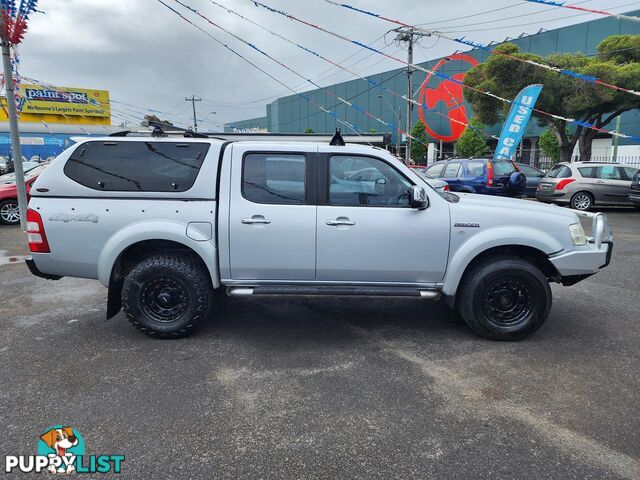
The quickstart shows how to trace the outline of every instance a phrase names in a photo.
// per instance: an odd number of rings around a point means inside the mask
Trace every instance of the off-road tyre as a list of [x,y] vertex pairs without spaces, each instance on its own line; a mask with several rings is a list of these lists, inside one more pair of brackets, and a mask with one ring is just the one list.
[[143,333],[155,338],[179,338],[189,335],[207,318],[214,295],[206,268],[192,256],[185,254],[168,253],[154,255],[146,258],[133,268],[125,280],[122,290],[122,306],[131,324]]
[[530,262],[517,257],[501,257],[489,257],[476,265],[465,274],[456,297],[456,308],[459,314],[475,333],[487,339],[509,341],[521,340],[538,330],[547,319],[552,303],[552,293],[549,283],[542,272]]

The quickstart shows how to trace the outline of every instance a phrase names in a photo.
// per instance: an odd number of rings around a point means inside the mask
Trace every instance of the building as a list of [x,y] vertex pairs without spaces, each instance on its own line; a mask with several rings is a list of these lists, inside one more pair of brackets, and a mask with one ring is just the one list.
[[[451,119],[465,120],[472,112],[470,105],[464,102],[461,87],[453,82],[432,78],[419,70],[413,73],[413,86],[419,101],[426,104],[431,111],[415,106],[412,113],[412,125],[421,118],[426,124],[429,136],[438,142],[430,147],[430,157],[453,154],[453,143],[460,135],[464,127]],[[335,95],[351,101],[387,122],[399,125],[404,129],[406,122],[406,101],[397,96],[384,93],[378,88],[357,79],[305,92],[305,96],[336,113],[338,117],[357,127],[360,132],[380,131],[386,128],[378,122],[337,101]],[[605,37],[616,34],[640,34],[640,23],[608,17],[508,40],[517,45],[522,51],[542,55],[557,53],[581,52],[588,55],[596,54],[596,47]],[[275,133],[304,133],[308,128],[317,133],[329,133],[341,126],[334,118],[321,111],[298,95],[289,95],[278,99],[267,105],[264,117],[235,122],[225,125],[228,130],[248,128],[254,126]],[[429,70],[437,70],[451,77],[463,78],[465,72],[477,63],[485,61],[489,53],[483,50],[475,49],[419,64]],[[369,79],[393,91],[405,94],[407,87],[406,70],[401,68],[369,76]],[[538,157],[537,139],[542,130],[533,120],[528,126],[520,155],[525,162]],[[640,131],[640,109],[625,113],[621,119],[621,131],[637,135]],[[597,157],[611,155],[611,136],[602,135],[594,141],[593,156]],[[620,140],[619,156],[640,156],[640,146],[629,140]],[[402,143],[395,130],[392,134],[391,144]],[[499,126],[492,126],[489,133],[499,134]],[[626,14],[640,17],[640,9]],[[610,125],[612,131],[616,126]]]
[[[22,83],[20,87],[19,120],[22,155],[30,160],[33,156],[45,159],[57,155],[70,145],[74,136],[101,135],[111,133],[118,129],[111,126],[110,100],[108,91],[79,88],[46,86],[39,84]],[[1,97],[0,102],[0,156],[11,156],[11,142],[7,112],[6,97]]]

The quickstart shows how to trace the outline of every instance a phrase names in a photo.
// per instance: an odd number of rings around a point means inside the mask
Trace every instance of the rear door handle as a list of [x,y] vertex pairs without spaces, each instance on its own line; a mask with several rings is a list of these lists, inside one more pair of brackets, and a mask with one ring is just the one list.
[[241,219],[241,223],[244,224],[250,224],[248,225],[257,224],[270,224],[271,222],[272,221],[266,219],[262,216],[254,215],[253,217],[249,218],[245,218]]
[[599,184],[603,184],[606,183],[602,180],[597,180],[596,183]]
[[356,224],[356,223],[351,221],[348,219],[344,219],[340,218],[342,219],[329,220],[325,223],[329,226],[352,226]]

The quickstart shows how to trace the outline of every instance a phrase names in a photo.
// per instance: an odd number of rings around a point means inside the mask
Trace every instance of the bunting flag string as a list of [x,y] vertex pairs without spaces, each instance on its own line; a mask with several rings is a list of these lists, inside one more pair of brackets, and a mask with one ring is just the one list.
[[28,22],[30,15],[36,11],[37,0],[20,0],[19,5],[16,0],[0,0],[0,4],[2,11],[2,19],[6,37],[9,42],[13,45],[21,43],[27,30]]
[[[319,0],[335,6],[341,7],[391,23],[413,29],[428,35],[431,35],[486,51],[490,53],[512,59],[519,62],[528,64],[587,82],[599,85],[608,88],[638,96],[640,96],[640,92],[605,82],[596,77],[579,73],[569,69],[565,69],[523,58],[494,49],[490,44],[483,44],[465,39],[465,36],[456,38],[441,33],[437,31],[429,30],[416,26],[405,23],[396,19],[392,19],[373,12],[357,8],[351,5],[330,0]],[[541,1],[539,0],[527,0],[530,1]]]
[[[285,11],[277,9],[257,0],[247,0],[255,5],[269,11],[323,32],[347,42],[369,50],[390,59],[423,72],[454,83],[459,85],[463,88],[471,90],[505,103],[520,105],[517,101],[511,100],[466,84],[462,81],[456,79],[439,71],[434,71],[416,64],[412,64],[404,60],[386,53],[357,40],[351,39],[345,36],[299,18]],[[558,115],[535,108],[533,109],[536,113],[567,122],[582,127],[621,138],[630,139],[640,141],[640,137],[621,133],[604,129],[591,123]],[[367,14],[370,12],[362,11]],[[356,7],[349,7],[353,9]]]
[[162,0],[156,0],[161,4],[175,14],[184,21],[200,31],[245,62],[264,74],[294,94],[300,97],[320,110],[335,119],[337,123],[345,126],[358,135],[362,136],[355,126],[339,118],[335,112],[322,106],[306,95],[297,91],[288,85],[269,73],[253,62],[245,57],[229,46],[193,22]]
[[[459,124],[465,127],[470,126],[466,122],[453,118],[451,118],[447,115],[434,108],[428,108],[425,103],[421,103],[413,99],[409,99],[405,96],[391,89],[385,87],[372,79],[365,77],[313,50],[289,39],[246,17],[230,8],[219,3],[214,0],[208,0],[213,4],[230,13],[275,36],[300,49],[350,74],[374,87],[379,89],[381,92],[385,92],[400,98],[426,110],[434,113],[445,118],[449,121]],[[389,125],[385,123],[388,127],[398,130],[394,124]],[[493,136],[485,132],[485,136]],[[472,126],[473,130],[477,132],[476,128]],[[401,133],[406,134],[402,130]]]
[[557,7],[581,11],[584,12],[614,17],[619,19],[635,21],[637,22],[640,21],[640,17],[631,16],[622,14],[618,14],[602,10],[592,9],[587,8],[574,5],[567,5],[566,2],[559,2],[547,0],[525,0],[531,3],[535,3],[547,5]]
[[[301,74],[291,67],[285,64],[254,44],[246,40],[214,22],[208,17],[194,8],[186,4],[180,0],[174,0],[179,5],[197,15],[208,23],[226,33],[284,68],[317,88],[322,88],[319,84]],[[367,117],[412,139],[423,144],[424,143],[399,127],[392,122],[388,122],[376,116],[367,110],[361,107],[355,103],[345,99],[327,89],[327,94],[333,97],[339,102],[352,108],[359,113]],[[353,125],[348,124],[350,128],[354,129]]]

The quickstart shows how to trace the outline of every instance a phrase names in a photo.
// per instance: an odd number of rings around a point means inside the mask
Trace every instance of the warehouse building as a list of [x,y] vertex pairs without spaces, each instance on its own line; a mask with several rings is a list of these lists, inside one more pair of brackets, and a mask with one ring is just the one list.
[[[453,144],[460,136],[464,127],[454,120],[465,120],[473,114],[470,105],[465,103],[460,86],[415,70],[412,76],[415,99],[427,105],[428,110],[415,106],[412,112],[412,125],[420,119],[426,124],[428,136],[436,141],[430,147],[430,158],[442,158],[453,154]],[[407,103],[403,99],[357,79],[304,93],[313,101],[337,113],[337,117],[355,126],[360,132],[381,131],[385,129],[384,125],[337,101],[335,95],[353,102],[386,122],[405,127]],[[579,52],[589,55],[595,54],[597,45],[607,36],[619,34],[640,34],[640,22],[625,21],[610,17],[507,40],[518,45],[521,51],[542,55]],[[225,131],[249,131],[253,129],[275,133],[303,133],[308,130],[317,133],[329,133],[340,127],[345,130],[335,119],[298,95],[288,95],[266,105],[266,116],[229,123],[225,127]],[[429,70],[437,70],[457,79],[464,79],[464,73],[478,63],[486,60],[489,53],[483,50],[476,49],[418,64]],[[405,94],[407,89],[406,69],[401,68],[369,76],[370,80],[398,93]],[[533,121],[529,124],[520,152],[523,161],[529,162],[539,157],[537,141],[542,129]],[[640,134],[640,108],[623,114],[619,131],[635,135]],[[610,136],[602,135],[594,141],[593,156],[604,158],[611,155],[612,141]],[[629,140],[621,140],[618,154],[620,158],[632,157],[640,159],[640,146]],[[402,150],[403,141],[396,132],[392,132],[391,148],[398,144]],[[493,134],[499,134],[499,126],[492,126],[488,131]],[[640,9],[626,14],[640,17]],[[610,124],[609,129],[613,130],[615,126]]]

